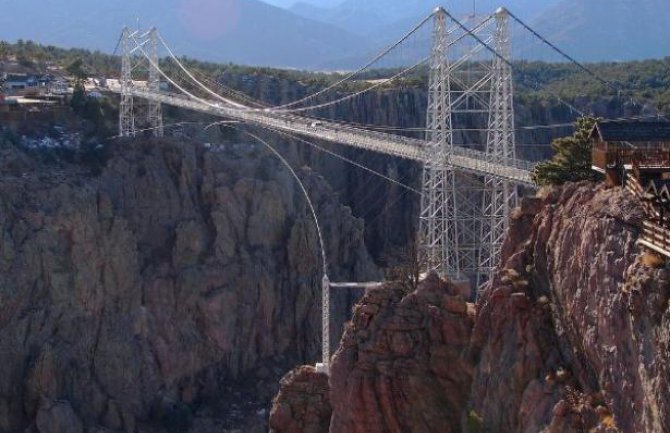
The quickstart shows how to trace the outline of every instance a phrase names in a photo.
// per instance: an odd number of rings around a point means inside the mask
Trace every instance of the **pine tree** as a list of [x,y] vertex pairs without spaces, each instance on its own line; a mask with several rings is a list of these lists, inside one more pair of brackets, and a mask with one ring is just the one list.
[[575,131],[572,136],[560,138],[553,141],[551,145],[555,153],[551,159],[537,165],[532,175],[533,181],[538,185],[558,185],[568,182],[575,182],[585,180],[594,180],[595,176],[591,166],[591,160],[592,142],[589,136],[598,119],[591,117],[582,117],[575,122]]

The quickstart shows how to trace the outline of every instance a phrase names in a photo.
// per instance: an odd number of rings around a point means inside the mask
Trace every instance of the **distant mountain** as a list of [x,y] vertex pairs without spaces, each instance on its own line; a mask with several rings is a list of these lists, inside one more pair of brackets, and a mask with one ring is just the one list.
[[405,0],[401,1],[387,0],[347,0],[334,7],[319,7],[304,1],[295,4],[289,9],[294,13],[340,27],[354,33],[363,34],[370,33],[389,24],[411,17],[428,15],[434,8],[436,4],[435,0]]
[[[482,14],[491,12],[500,6],[504,6],[566,52],[582,61],[608,61],[631,60],[670,56],[670,39],[667,28],[670,18],[669,0],[477,0],[477,11]],[[332,24],[368,38],[378,48],[395,39],[435,8],[436,0],[409,0],[405,1],[389,0],[345,0],[341,5],[330,8],[319,8],[309,4],[297,3],[290,9],[295,13]],[[526,55],[549,61],[559,60],[538,43],[530,51],[523,46],[531,39],[525,31],[514,36]],[[452,14],[460,18],[472,13],[472,1],[438,1],[445,4]]]
[[[346,69],[361,65],[382,47],[396,39],[433,10],[437,3],[446,3],[454,16],[463,17],[472,13],[472,0],[301,0],[288,10],[255,0],[0,0],[0,38],[12,41],[20,38],[67,47],[80,47],[112,52],[123,25],[157,26],[177,53],[205,60],[304,69]],[[668,0],[476,0],[477,12],[489,13],[501,5],[505,6],[567,52],[582,60],[623,60],[670,56],[666,26],[670,19]],[[287,6],[292,0],[266,0]],[[422,37],[428,41],[429,31]]]
[[[362,49],[335,59],[326,66],[333,68],[339,64],[350,65],[362,65],[383,47],[396,40],[433,11],[439,3],[448,5],[447,10],[460,20],[464,20],[473,13],[473,1],[417,0],[406,0],[402,1],[392,0],[345,0],[337,6],[331,8],[314,6],[314,1],[306,0],[295,4],[289,9],[294,13],[343,28],[349,32],[359,34],[372,42],[372,48]],[[500,6],[506,7],[525,22],[536,17],[549,6],[556,4],[561,0],[477,0],[476,5],[477,16],[493,13]],[[410,53],[404,52],[403,64],[407,65],[412,64],[426,56],[430,51],[431,36],[430,29],[425,29],[417,41],[413,41],[411,45],[416,52]],[[397,66],[398,64],[390,60],[379,66]]]
[[368,46],[367,39],[331,25],[318,22],[256,0],[95,0],[24,0],[18,1],[0,0],[3,12],[0,16],[0,39],[13,40],[21,38],[59,46],[95,49],[112,52],[123,25],[135,26],[138,20],[142,27],[157,26],[171,45],[181,54],[213,61],[295,68],[319,68],[331,61],[334,55],[340,56]]
[[577,59],[584,61],[606,61],[633,60],[649,58],[658,58],[670,56],[670,36],[668,32],[668,22],[670,22],[670,5],[667,0],[563,0],[533,21],[533,26],[543,33],[553,42]]
[[320,7],[327,8],[334,7],[344,2],[346,0],[265,0],[266,3],[276,6],[288,9],[296,3],[301,1],[306,4],[315,6]]
[[426,16],[440,4],[444,5],[451,13],[458,17],[462,17],[471,14],[476,9],[477,14],[487,14],[492,12],[500,6],[505,6],[522,19],[534,18],[548,7],[557,3],[560,0],[479,0],[474,4],[470,1],[463,1],[457,2],[441,0],[406,0],[402,1],[392,0],[345,0],[335,7],[315,6],[314,1],[304,0],[296,3],[289,9],[293,12],[305,17],[332,24],[354,33],[383,37],[388,29],[392,26],[399,26],[398,30],[405,30],[422,18]]

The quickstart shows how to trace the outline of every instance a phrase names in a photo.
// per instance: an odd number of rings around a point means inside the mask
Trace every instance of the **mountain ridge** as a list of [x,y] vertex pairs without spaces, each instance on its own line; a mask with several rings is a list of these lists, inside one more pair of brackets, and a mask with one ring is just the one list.
[[641,60],[648,58],[661,58],[670,55],[670,47],[666,48],[663,43],[667,38],[665,27],[670,18],[670,10],[664,0],[591,0],[587,2],[576,0],[561,0],[530,23],[554,43],[578,60],[601,61]]
[[[411,0],[401,3],[390,0],[344,0],[339,4],[329,2],[330,7],[315,6],[315,1],[303,0],[285,8],[274,6],[260,0],[176,0],[133,2],[129,0],[99,0],[93,9],[86,0],[72,0],[64,4],[57,0],[24,0],[12,4],[0,18],[0,39],[14,41],[19,39],[32,40],[48,45],[85,48],[111,52],[123,25],[157,26],[176,53],[204,60],[293,69],[329,70],[348,69],[361,65],[381,48],[398,37],[435,7],[434,0]],[[502,4],[567,53],[581,61],[614,61],[666,57],[669,53],[664,44],[666,22],[670,21],[670,9],[663,4],[664,0],[596,0],[585,2],[578,0],[548,0],[540,3],[534,0],[506,0]],[[454,16],[463,17],[472,12],[471,4],[452,4],[449,9]],[[494,0],[478,0],[477,10],[489,13],[500,4]]]
[[[0,17],[1,39],[14,40],[34,40],[43,44],[84,48],[111,52],[124,25],[157,26],[177,53],[212,61],[293,68],[316,69],[329,60],[333,52],[348,52],[367,45],[365,38],[326,24],[298,16],[285,9],[279,8],[258,0],[174,0],[141,2],[100,0],[93,9],[84,0],[71,0],[65,6],[56,1],[25,0],[12,6],[12,13],[7,13]],[[56,22],[56,26],[45,24]]]

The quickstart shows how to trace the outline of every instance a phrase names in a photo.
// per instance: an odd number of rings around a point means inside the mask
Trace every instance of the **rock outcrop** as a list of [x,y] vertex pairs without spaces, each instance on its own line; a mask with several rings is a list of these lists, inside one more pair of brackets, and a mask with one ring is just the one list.
[[546,192],[542,197],[526,202],[517,214],[505,246],[503,269],[480,299],[472,348],[478,361],[471,397],[471,409],[482,417],[483,424],[507,431],[538,431],[549,423],[548,432],[599,431],[644,432],[668,431],[670,427],[670,387],[669,321],[670,273],[661,260],[648,253],[641,253],[636,245],[642,214],[639,203],[626,191],[587,184],[572,185]]
[[269,422],[270,428],[277,433],[317,433],[326,431],[329,427],[332,410],[329,395],[328,376],[323,373],[318,373],[313,366],[302,366],[290,372],[280,382],[281,390],[274,400]]
[[[514,216],[511,229],[505,244],[501,269],[479,300],[477,322],[472,343],[473,358],[477,363],[471,394],[469,410],[478,417],[483,427],[515,432],[543,431],[556,432],[589,431],[602,423],[609,423],[610,410],[603,396],[598,374],[592,370],[600,361],[591,351],[597,337],[590,325],[602,327],[598,332],[611,333],[616,322],[625,319],[627,313],[611,310],[610,302],[620,293],[626,270],[639,254],[635,244],[641,213],[633,198],[621,189],[594,188],[591,184],[568,186],[548,192],[541,198],[526,199]],[[617,341],[622,335],[609,334]]]
[[[269,405],[279,378],[290,366],[316,360],[320,347],[320,294],[321,264],[315,226],[301,190],[285,168],[254,145],[205,146],[164,140],[115,143],[106,167],[98,177],[66,164],[41,164],[17,151],[4,149],[0,165],[0,431],[30,431],[44,433],[88,431],[169,432],[242,430],[249,432],[265,430]],[[323,179],[308,169],[299,170],[321,218],[332,278],[346,280],[368,280],[378,275],[363,242],[363,222],[352,217]],[[344,298],[334,313],[341,315],[350,308]]]
[[400,288],[389,286],[370,290],[355,308],[352,322],[345,332],[339,349],[333,358],[330,381],[333,412],[330,431],[342,433],[423,432],[460,432],[460,408],[466,404],[472,369],[465,357],[472,327],[474,312],[452,286],[441,281],[434,275],[421,283],[415,292],[407,294]]
[[384,433],[416,432],[605,433],[654,433],[670,430],[670,272],[664,260],[635,246],[642,219],[641,206],[626,190],[583,183],[542,191],[537,197],[526,199],[513,215],[499,270],[477,300],[476,314],[470,314],[466,303],[454,296],[449,284],[428,279],[414,293],[403,293],[392,284],[368,292],[354,310],[353,319],[334,358],[330,380],[331,425],[321,433],[375,432]]

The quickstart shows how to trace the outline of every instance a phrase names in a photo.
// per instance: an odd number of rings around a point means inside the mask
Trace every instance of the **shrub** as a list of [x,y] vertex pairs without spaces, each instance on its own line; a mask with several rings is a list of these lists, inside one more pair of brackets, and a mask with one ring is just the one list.
[[467,415],[467,433],[485,433],[483,418],[477,414],[474,410],[470,410]]
[[618,427],[617,426],[613,415],[609,414],[610,415],[605,415],[601,421],[601,425],[607,428],[613,429]]
[[386,273],[386,280],[393,281],[399,283],[405,292],[410,293],[416,290],[419,283],[421,272],[424,270],[426,263],[420,251],[420,244],[418,239],[413,239],[406,246],[391,253],[386,259],[392,264]]
[[656,268],[654,269],[662,268],[665,264],[665,259],[659,255],[655,253],[651,252],[645,252],[641,258],[641,262],[643,266],[650,268]]

